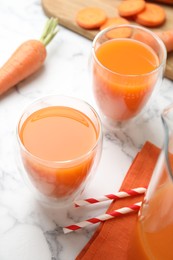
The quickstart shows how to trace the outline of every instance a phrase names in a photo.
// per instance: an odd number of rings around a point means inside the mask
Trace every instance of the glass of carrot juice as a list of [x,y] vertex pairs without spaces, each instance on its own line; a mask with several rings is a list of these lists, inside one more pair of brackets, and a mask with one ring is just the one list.
[[104,124],[111,125],[124,122],[137,116],[145,106],[150,98],[154,90],[161,84],[166,61],[166,49],[163,43],[157,35],[151,31],[142,27],[133,25],[121,25],[107,28],[99,32],[94,39],[92,49],[92,82],[94,95]]
[[22,172],[25,180],[34,193],[36,193],[37,198],[45,202],[54,204],[58,206],[63,206],[72,202],[83,190],[91,177],[95,171],[100,159],[102,147],[102,129],[99,117],[95,110],[87,103],[79,99],[65,96],[52,95],[40,99],[29,105],[22,115],[17,126],[17,137],[20,150],[20,159],[22,167]]

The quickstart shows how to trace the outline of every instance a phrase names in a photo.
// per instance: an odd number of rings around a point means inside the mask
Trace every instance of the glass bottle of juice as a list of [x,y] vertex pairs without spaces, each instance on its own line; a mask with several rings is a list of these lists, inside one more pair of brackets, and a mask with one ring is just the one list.
[[165,140],[163,150],[162,150],[152,176],[145,198],[138,217],[136,226],[131,243],[129,248],[128,255],[128,260],[134,259],[147,260],[172,260],[173,258],[173,208],[173,164],[173,105],[163,111],[162,117],[165,133]]

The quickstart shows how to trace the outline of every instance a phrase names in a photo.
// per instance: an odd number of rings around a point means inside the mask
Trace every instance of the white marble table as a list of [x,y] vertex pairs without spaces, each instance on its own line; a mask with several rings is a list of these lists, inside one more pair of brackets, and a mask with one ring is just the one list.
[[[91,207],[80,209],[76,209],[72,207],[59,210],[51,208],[46,208],[38,203],[23,182],[17,167],[15,142],[17,121],[24,107],[35,99],[50,94],[60,94],[74,96],[86,100],[97,109],[92,92],[91,85],[91,81],[88,69],[88,63],[92,42],[64,28],[60,27],[60,31],[48,48],[48,56],[44,68],[37,73],[21,83],[0,99],[0,260],[73,260],[90,238],[97,226],[91,226],[75,233],[71,233],[67,235],[63,234],[61,227],[98,214],[104,212],[109,204],[98,207]],[[82,196],[85,197],[105,194],[118,190],[131,163],[136,154],[147,140],[152,142],[158,146],[161,146],[163,141],[163,131],[160,117],[160,113],[164,107],[173,102],[173,83],[165,78],[163,83],[157,94],[153,99],[148,108],[134,124],[130,124],[126,130],[112,131],[104,130],[104,140],[102,157],[94,179],[90,184],[85,192]],[[28,39],[39,37],[46,19],[39,0],[0,0],[0,66],[4,63],[9,56],[20,43]]]

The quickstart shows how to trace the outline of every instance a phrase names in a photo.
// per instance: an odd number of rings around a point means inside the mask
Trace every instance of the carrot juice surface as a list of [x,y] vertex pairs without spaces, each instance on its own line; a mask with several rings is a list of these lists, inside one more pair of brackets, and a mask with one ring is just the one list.
[[95,129],[91,121],[87,116],[80,112],[74,109],[66,107],[48,107],[37,111],[30,115],[24,123],[20,132],[20,137],[22,142],[25,147],[31,154],[40,158],[40,159],[54,161],[63,161],[72,160],[84,155],[86,153],[91,149],[92,149],[97,139],[97,134]]
[[152,48],[143,43],[128,38],[126,39],[115,39],[107,41],[100,45],[95,51],[96,59],[94,62],[93,71],[93,86],[95,95],[101,110],[104,114],[114,120],[126,120],[136,115],[143,107],[149,98],[153,90],[157,78],[156,73],[151,73],[159,66],[159,62],[158,58],[152,49]]
[[96,55],[101,64],[113,72],[121,74],[130,75],[139,75],[147,73],[152,71],[158,67],[158,59],[157,57],[152,50],[152,49],[147,46],[146,45],[133,40],[129,40],[128,39],[124,40],[114,40],[108,41],[99,47],[96,52]]
[[98,134],[92,121],[84,114],[76,109],[60,106],[49,107],[43,108],[31,114],[24,122],[19,133],[20,139],[26,150],[23,154],[23,160],[25,168],[31,180],[40,192],[55,198],[67,196],[73,193],[84,181],[88,175],[92,166],[94,159],[94,148],[97,142]]

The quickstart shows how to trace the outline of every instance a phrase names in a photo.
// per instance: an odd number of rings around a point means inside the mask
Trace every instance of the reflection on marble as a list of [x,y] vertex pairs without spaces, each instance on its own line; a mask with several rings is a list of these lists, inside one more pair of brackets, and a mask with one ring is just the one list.
[[[73,260],[90,238],[97,227],[94,225],[79,231],[65,235],[62,231],[62,226],[68,225],[99,214],[105,211],[109,204],[105,203],[101,205],[82,208],[74,208],[73,206],[61,209],[49,208],[36,201],[32,194],[24,184],[19,172],[16,157],[16,127],[17,121],[24,107],[35,99],[45,95],[54,93],[73,96],[81,98],[87,101],[97,109],[92,93],[89,71],[89,60],[92,42],[61,27],[60,31],[52,43],[48,47],[48,56],[46,60],[45,65],[41,70],[8,92],[7,94],[0,98],[0,142],[0,260],[31,260],[35,259],[48,260]],[[118,190],[131,163],[136,154],[145,142],[148,140],[161,147],[163,140],[163,131],[160,118],[160,113],[164,107],[173,102],[173,83],[165,78],[158,92],[153,98],[146,110],[135,121],[128,124],[126,128],[115,131],[104,129],[104,135],[103,152],[100,164],[97,170],[95,177],[81,197],[95,196],[113,192]],[[0,33],[1,37],[0,48],[0,65],[2,65],[17,46],[25,40],[32,38],[39,38],[42,29],[46,19],[39,0],[1,0],[0,17]]]

